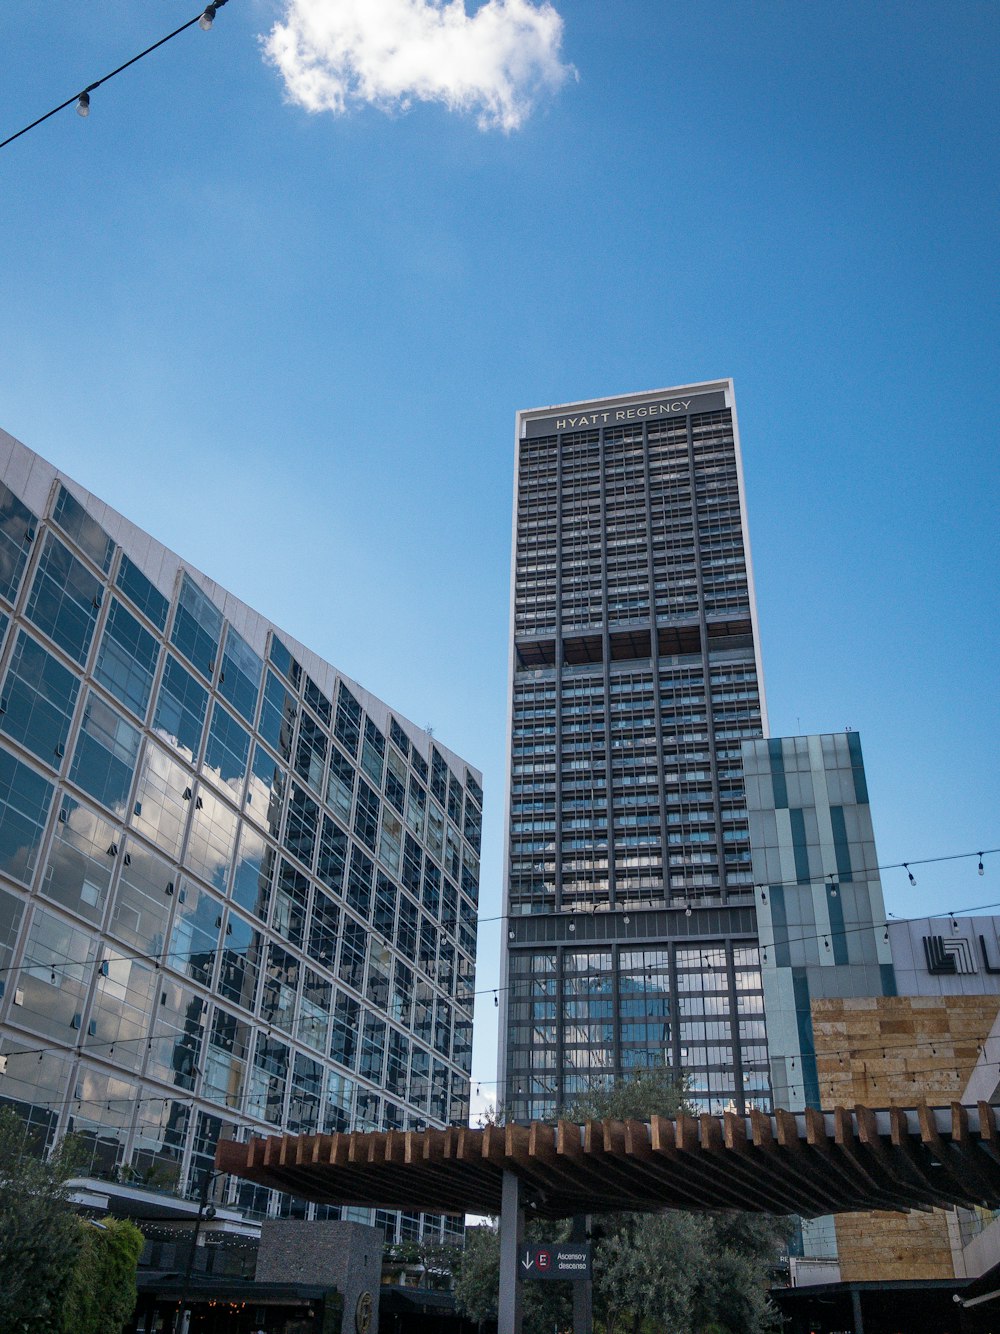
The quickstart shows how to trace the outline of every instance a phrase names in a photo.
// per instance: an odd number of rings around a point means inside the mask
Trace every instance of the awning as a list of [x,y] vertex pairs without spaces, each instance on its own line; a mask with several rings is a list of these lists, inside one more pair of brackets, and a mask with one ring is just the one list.
[[595,1212],[735,1209],[809,1217],[839,1212],[982,1205],[1000,1208],[1000,1106],[952,1104],[945,1108],[836,1109],[825,1114],[817,1111],[686,1116],[620,1121],[520,1125],[253,1138],[246,1143],[219,1142],[216,1167],[256,1183],[319,1203],[462,1214],[500,1214],[504,1172],[518,1176],[524,1198],[539,1217],[558,1218]]

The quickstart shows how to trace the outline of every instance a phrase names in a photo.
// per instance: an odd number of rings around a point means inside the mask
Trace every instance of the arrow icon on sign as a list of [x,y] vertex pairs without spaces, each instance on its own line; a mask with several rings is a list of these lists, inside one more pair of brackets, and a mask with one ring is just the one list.
[[526,1270],[530,1270],[535,1265],[529,1253],[529,1255],[522,1259],[522,1265]]

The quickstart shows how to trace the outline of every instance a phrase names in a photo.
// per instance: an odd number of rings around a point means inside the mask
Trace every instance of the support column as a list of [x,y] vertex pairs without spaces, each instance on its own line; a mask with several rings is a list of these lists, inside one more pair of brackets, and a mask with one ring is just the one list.
[[864,1334],[864,1327],[862,1315],[861,1294],[857,1288],[852,1288],[851,1293],[852,1308],[853,1334]]
[[[572,1282],[573,1306],[573,1334],[593,1334],[593,1286],[592,1278]],[[587,1240],[589,1217],[584,1215],[575,1215],[572,1220],[571,1242],[584,1244]]]
[[519,1178],[512,1172],[504,1171],[502,1181],[502,1203],[500,1223],[500,1262],[498,1308],[498,1334],[522,1334],[522,1289],[518,1271],[519,1255],[524,1237],[524,1215]]

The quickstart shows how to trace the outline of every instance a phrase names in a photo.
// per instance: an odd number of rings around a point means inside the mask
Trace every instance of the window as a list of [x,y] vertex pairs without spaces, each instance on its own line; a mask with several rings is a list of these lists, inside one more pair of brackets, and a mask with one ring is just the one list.
[[150,956],[160,957],[165,951],[164,934],[171,904],[175,873],[170,866],[134,840],[128,840],[124,849],[128,854],[128,862],[122,866],[109,927],[110,934]]
[[331,765],[328,783],[327,800],[331,806],[343,819],[345,823],[349,823],[352,805],[355,771],[353,766],[339,751],[334,748],[331,755]]
[[53,793],[53,785],[6,751],[0,748],[0,871],[21,883],[28,884],[34,868]]
[[251,816],[271,834],[277,836],[280,826],[284,794],[287,789],[287,776],[285,772],[262,746],[257,744],[254,749],[253,762],[248,785],[246,804]]
[[169,601],[150,581],[127,556],[123,554],[120,562],[116,585],[139,611],[162,632],[165,628],[169,606]]
[[334,822],[324,815],[322,819],[322,825],[316,873],[322,882],[337,892],[342,892],[346,864],[348,840],[347,836]]
[[360,992],[363,986],[364,973],[367,945],[367,933],[365,928],[351,918],[345,916],[340,959],[339,974],[340,980]]
[[200,748],[201,736],[207,709],[208,693],[180,663],[176,658],[168,654],[153,721],[154,730],[174,745],[192,761],[197,759]]
[[159,653],[159,643],[124,606],[118,598],[112,598],[105,630],[98,650],[94,671],[95,680],[106,687],[121,703],[140,719],[144,719],[149,701]]
[[271,925],[276,932],[292,944],[299,946],[303,943],[309,898],[310,881],[282,858],[275,887],[271,916]]
[[366,918],[370,915],[374,867],[372,860],[358,848],[354,847],[351,854],[350,870],[348,877],[346,898],[349,905],[355,909],[361,916]]
[[217,701],[213,706],[211,723],[204,758],[204,769],[214,778],[228,787],[239,798],[247,772],[250,745],[250,736]]
[[185,973],[194,981],[210,986],[222,920],[222,905],[216,898],[190,881],[184,881],[178,896],[178,907],[171,938],[170,963],[175,971]]
[[26,609],[26,615],[49,639],[82,665],[87,657],[103,592],[102,585],[50,532],[47,536]]
[[313,790],[322,795],[327,746],[327,739],[319,725],[307,711],[303,711],[301,717],[295,763],[295,770],[309,785]]
[[360,1007],[358,1002],[338,991],[333,1015],[330,1054],[331,1058],[349,1069],[354,1070],[357,1055],[359,1018]]
[[186,855],[186,865],[224,894],[234,854],[238,819],[234,811],[205,787],[201,785],[193,810]]
[[205,1070],[202,1088],[203,1097],[234,1109],[239,1109],[244,1085],[251,1035],[250,1025],[217,1006],[205,1054]]
[[182,581],[171,639],[171,643],[206,677],[211,677],[218,654],[223,622],[221,613],[185,572]]
[[169,856],[178,860],[189,806],[183,795],[189,788],[190,779],[185,770],[166,753],[152,743],[147,742],[131,819],[132,826],[144,834]]
[[341,681],[338,691],[336,718],[334,729],[334,736],[345,748],[352,757],[356,757],[360,738],[361,712],[360,704]]
[[293,697],[273,673],[267,671],[258,730],[261,736],[286,761],[290,759],[296,706]]
[[19,631],[11,662],[0,696],[0,729],[49,764],[57,767],[65,749],[79,687],[75,676],[23,631]]
[[35,533],[36,518],[4,484],[0,482],[0,595],[12,604],[16,599],[19,586],[27,562],[28,552]]
[[333,971],[335,966],[336,950],[339,928],[340,909],[323,891],[317,888],[314,892],[314,897],[309,939],[309,954],[311,959]]
[[300,1041],[325,1055],[327,1046],[327,1032],[333,992],[332,984],[308,967],[304,971],[303,989],[296,1028],[296,1035]]
[[76,744],[70,775],[70,779],[120,818],[125,817],[128,796],[138,757],[140,732],[91,691],[84,712],[82,725]]
[[60,485],[53,513],[54,521],[84,554],[105,574],[109,571],[114,551],[114,543],[96,521],[64,486]]
[[261,934],[239,915],[230,911],[223,943],[221,967],[218,986],[219,993],[249,1011],[253,1010],[257,983],[263,954],[263,943]]
[[361,766],[364,771],[378,788],[382,787],[384,760],[385,740],[382,734],[375,726],[370,719],[365,718],[364,727],[364,743],[362,749]]
[[232,900],[262,919],[266,916],[270,898],[271,876],[276,855],[274,849],[250,826],[245,824],[241,826],[239,847],[232,887]]
[[64,795],[42,882],[42,891],[47,897],[95,923],[100,923],[103,917],[115,862],[110,850],[122,841],[116,827],[69,796]]
[[218,686],[219,692],[249,724],[253,724],[256,710],[257,698],[264,664],[244,640],[230,627],[227,633]]
[[279,945],[273,943],[268,946],[267,961],[260,1003],[260,1016],[266,1024],[279,1027],[288,1032],[292,1032],[299,975],[299,962]]
[[311,869],[315,852],[319,820],[319,805],[309,797],[305,790],[293,784],[291,798],[288,807],[284,843],[286,848],[301,861]]
[[354,824],[354,832],[370,851],[375,852],[380,804],[376,794],[364,780],[359,780],[357,801]]

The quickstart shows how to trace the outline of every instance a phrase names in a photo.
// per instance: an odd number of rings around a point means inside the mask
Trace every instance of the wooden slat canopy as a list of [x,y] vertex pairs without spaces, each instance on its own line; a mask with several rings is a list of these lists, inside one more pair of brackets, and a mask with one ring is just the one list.
[[735,1209],[806,1216],[874,1209],[900,1210],[955,1205],[1000,1207],[1000,1107],[982,1103],[968,1108],[954,1102],[949,1107],[875,1110],[862,1106],[825,1113],[817,1111],[685,1116],[669,1119],[521,1125],[254,1138],[245,1143],[221,1141],[215,1157],[218,1169],[318,1203],[462,1214],[499,1214],[503,1171],[517,1174],[530,1207],[541,1217],[558,1218],[595,1212]]

